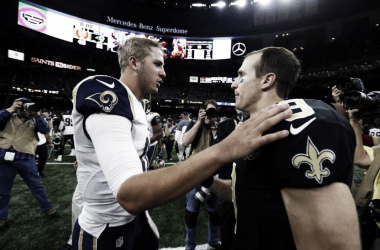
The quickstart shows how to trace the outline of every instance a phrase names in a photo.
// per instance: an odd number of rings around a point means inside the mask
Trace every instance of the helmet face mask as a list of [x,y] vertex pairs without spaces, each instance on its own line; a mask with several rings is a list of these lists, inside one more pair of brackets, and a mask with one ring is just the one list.
[[151,111],[151,104],[149,100],[145,99],[143,99],[142,102],[143,108],[146,114],[150,113]]

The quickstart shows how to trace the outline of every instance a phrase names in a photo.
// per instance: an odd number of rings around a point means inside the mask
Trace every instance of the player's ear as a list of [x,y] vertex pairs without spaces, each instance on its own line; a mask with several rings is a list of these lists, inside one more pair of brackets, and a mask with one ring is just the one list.
[[276,79],[276,75],[273,73],[269,73],[265,75],[262,77],[261,88],[264,89],[262,90],[267,89],[271,87],[274,86],[275,81]]
[[134,56],[130,56],[128,59],[128,63],[130,67],[134,70],[137,70],[137,58]]

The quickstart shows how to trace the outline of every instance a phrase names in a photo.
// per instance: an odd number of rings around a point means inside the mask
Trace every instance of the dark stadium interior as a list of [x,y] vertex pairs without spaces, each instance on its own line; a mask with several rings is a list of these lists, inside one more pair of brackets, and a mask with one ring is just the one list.
[[[73,16],[81,22],[106,27],[113,31],[119,30],[120,40],[126,41],[126,31],[149,37],[159,38],[160,43],[164,42],[174,50],[174,40],[178,38],[197,41],[229,40],[229,59],[200,60],[176,57],[165,59],[165,76],[157,94],[144,97],[151,100],[152,111],[159,113],[165,123],[170,116],[176,123],[185,110],[193,115],[198,113],[203,101],[213,99],[219,103],[220,111],[219,116],[231,117],[237,113],[234,108],[235,98],[230,83],[223,83],[224,79],[234,79],[246,53],[270,46],[284,47],[292,51],[302,62],[301,76],[288,98],[310,98],[322,100],[327,103],[333,103],[331,89],[337,82],[338,77],[345,76],[362,79],[367,93],[373,91],[380,91],[380,0],[247,0],[244,7],[235,6],[236,0],[227,0],[224,8],[212,7],[218,0],[3,0],[3,12],[0,16],[0,109],[10,108],[17,97],[28,97],[52,114],[58,111],[69,112],[72,108],[72,89],[87,76],[106,75],[119,79],[120,75],[117,53],[111,52],[109,47],[101,42],[101,49],[97,48],[98,43],[92,41],[83,46],[79,39],[74,40],[79,28],[70,26],[71,42],[38,32],[19,23],[20,2]],[[65,243],[71,232],[72,200],[77,178],[73,165],[76,158],[69,155],[72,146],[66,145],[63,162],[56,162],[54,152],[50,155],[44,172],[46,176],[41,181],[46,188],[49,196],[60,216],[52,220],[45,218],[21,176],[16,176],[10,208],[9,228],[0,232],[0,250],[29,249],[56,250]],[[185,224],[185,212],[186,196],[180,199],[149,211],[160,232],[160,250],[184,249],[186,233]],[[198,222],[197,242],[202,245],[196,250],[206,250],[208,231],[208,213],[203,205]],[[371,128],[380,126],[380,119],[364,119],[362,130],[368,135]],[[246,51],[241,55],[233,54],[233,46],[237,44],[244,44]],[[367,172],[357,167],[354,171],[354,179],[363,179]],[[174,149],[172,155],[174,160],[166,163],[166,168],[177,164],[178,156]],[[338,136],[327,136],[323,134],[322,138],[342,144]],[[170,158],[165,147],[163,158]],[[119,40],[115,39],[112,50],[117,47]],[[143,25],[132,29],[132,24]],[[161,26],[165,31],[156,31]],[[185,50],[192,51],[188,44]],[[263,1],[271,2],[264,6]],[[18,59],[9,58],[10,54]],[[378,114],[380,105],[376,105]],[[245,144],[236,144],[237,148]],[[56,63],[63,63],[61,68]]]
[[[106,24],[107,15],[117,19],[146,24],[187,29],[189,38],[206,38],[227,37],[245,40],[248,48],[253,50],[268,46],[280,46],[292,50],[302,62],[303,72],[297,85],[289,97],[315,98],[331,102],[331,91],[329,87],[333,86],[338,76],[343,75],[362,78],[368,92],[379,90],[377,84],[380,74],[380,2],[373,0],[358,1],[350,0],[318,1],[318,13],[308,16],[304,15],[297,18],[271,24],[255,25],[254,18],[258,10],[267,11],[258,3],[249,1],[248,5],[243,8],[232,6],[221,9],[208,7],[213,1],[196,1],[207,5],[202,8],[189,7],[194,1],[121,0],[101,1],[58,1],[36,0],[31,2],[65,13],[91,21]],[[95,74],[109,75],[118,78],[120,74],[116,53],[78,45],[39,33],[21,26],[17,24],[17,0],[6,1],[6,13],[2,17],[0,33],[1,47],[0,61],[2,68],[0,83],[1,105],[8,106],[16,96],[29,96],[44,104],[47,109],[71,109],[70,102],[71,91],[76,84],[86,77],[95,73],[84,69],[91,68],[96,70]],[[180,114],[183,109],[196,110],[200,105],[195,103],[208,99],[214,99],[219,102],[234,102],[234,97],[229,84],[211,83],[213,84],[189,83],[189,76],[210,77],[234,77],[243,58],[234,57],[224,60],[165,60],[165,68],[167,76],[157,95],[151,96],[153,108],[164,115]],[[82,70],[78,71],[52,67],[31,62],[32,57],[65,62],[74,65],[80,65]],[[25,61],[20,61],[8,58],[7,53],[8,49],[25,53]],[[26,90],[43,89],[59,91],[59,94],[45,94]],[[233,111],[233,107],[222,107],[222,115],[230,115]],[[273,8],[282,3],[273,0],[272,6],[266,8]],[[5,102],[10,92],[10,96],[7,105]],[[17,87],[25,91],[17,91]]]

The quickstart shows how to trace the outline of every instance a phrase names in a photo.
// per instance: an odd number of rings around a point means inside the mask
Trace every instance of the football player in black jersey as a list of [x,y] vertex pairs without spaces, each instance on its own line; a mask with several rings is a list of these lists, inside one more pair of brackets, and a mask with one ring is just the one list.
[[210,190],[220,196],[234,201],[236,222],[236,249],[360,249],[359,233],[356,210],[350,190],[353,172],[353,160],[356,142],[354,132],[347,120],[328,105],[318,100],[295,99],[285,100],[296,82],[300,72],[300,62],[291,52],[283,48],[271,47],[249,53],[238,71],[238,76],[232,86],[235,93],[236,107],[252,116],[266,107],[275,103],[288,103],[294,115],[269,129],[267,133],[288,129],[291,134],[286,138],[261,147],[254,152],[235,162],[232,181],[216,179],[211,183]]
[[289,136],[287,129],[263,135],[264,132],[280,121],[291,116],[291,111],[288,104],[272,105],[256,113],[222,142],[203,151],[172,167],[147,172],[147,159],[146,154],[149,143],[146,115],[141,104],[144,95],[156,93],[165,75],[162,49],[159,44],[148,39],[132,37],[119,47],[118,52],[121,75],[120,80],[107,76],[92,76],[85,79],[77,85],[73,91],[73,116],[76,153],[78,164],[77,174],[79,195],[83,200],[83,209],[74,227],[73,249],[107,249],[149,250],[158,249],[158,231],[146,209],[162,205],[182,196],[214,173],[221,166],[246,156],[263,145]]

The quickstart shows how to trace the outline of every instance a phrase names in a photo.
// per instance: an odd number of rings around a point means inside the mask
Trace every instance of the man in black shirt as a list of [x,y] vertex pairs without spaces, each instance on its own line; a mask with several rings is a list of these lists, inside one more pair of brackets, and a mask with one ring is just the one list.
[[262,109],[277,103],[289,103],[294,115],[269,129],[268,133],[289,129],[290,135],[283,140],[261,147],[241,160],[237,161],[232,174],[232,182],[228,180],[215,179],[208,188],[214,193],[226,200],[230,199],[234,200],[236,223],[236,249],[360,249],[359,231],[355,206],[350,192],[353,170],[353,159],[355,148],[355,135],[349,123],[338,113],[329,106],[320,101],[300,99],[284,100],[295,84],[300,72],[300,62],[291,52],[283,48],[271,47],[249,53],[238,71],[238,76],[232,86],[235,92],[236,108],[252,115],[262,112]]

